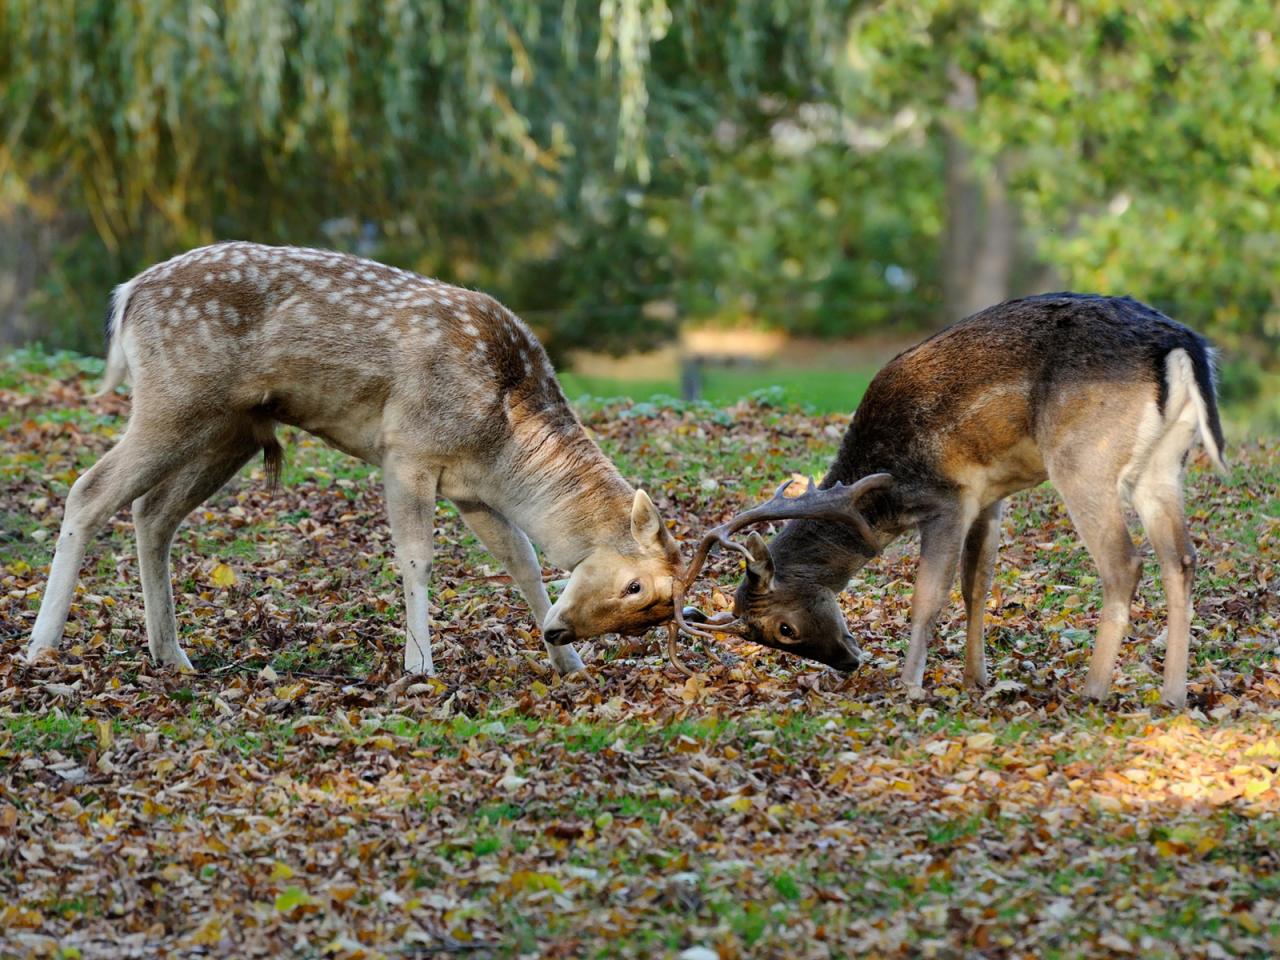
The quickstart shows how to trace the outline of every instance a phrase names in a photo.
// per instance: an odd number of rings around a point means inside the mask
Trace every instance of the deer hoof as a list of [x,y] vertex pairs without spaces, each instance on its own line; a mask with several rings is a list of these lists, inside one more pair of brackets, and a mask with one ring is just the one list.
[[964,678],[964,685],[966,689],[972,692],[980,692],[985,691],[988,687],[988,679],[984,670],[981,674],[973,675],[966,674]]
[[1090,680],[1086,682],[1083,693],[1087,699],[1097,702],[1104,702],[1108,697],[1110,686],[1109,680],[1100,682],[1098,681]]
[[1174,689],[1163,687],[1161,693],[1161,698],[1162,702],[1172,708],[1180,710],[1185,708],[1187,695],[1185,686]]
[[25,655],[25,659],[28,664],[33,664],[51,654],[55,651],[55,647],[51,645],[33,643],[28,648]]

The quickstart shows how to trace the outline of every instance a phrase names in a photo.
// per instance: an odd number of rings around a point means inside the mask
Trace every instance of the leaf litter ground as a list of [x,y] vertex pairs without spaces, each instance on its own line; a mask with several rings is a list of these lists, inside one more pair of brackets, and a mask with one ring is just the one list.
[[[1280,952],[1280,656],[1277,646],[1280,447],[1272,440],[1235,448],[1227,483],[1193,465],[1187,503],[1200,556],[1189,711],[1177,716],[1157,706],[1164,602],[1149,558],[1112,701],[1099,708],[1079,699],[1101,587],[1056,495],[1046,487],[1013,498],[988,615],[992,690],[972,696],[961,688],[964,617],[955,597],[929,657],[929,699],[912,703],[894,685],[907,631],[915,546],[904,541],[861,573],[842,599],[871,664],[850,678],[733,640],[686,654],[699,675],[686,681],[662,662],[658,642],[594,643],[583,650],[589,671],[563,680],[550,672],[527,610],[513,587],[481,578],[500,572],[444,506],[432,585],[437,678],[398,685],[400,603],[376,473],[295,433],[282,489],[271,494],[254,466],[188,520],[176,537],[174,573],[182,641],[200,672],[186,676],[148,662],[129,515],[117,517],[88,559],[60,660],[30,668],[22,662],[68,486],[123,430],[127,398],[85,401],[86,382],[66,358],[0,365],[0,956],[628,957],[891,957],[1270,956]],[[647,487],[684,541],[797,472],[822,474],[845,422],[755,402],[724,410],[613,403],[586,407],[583,418],[629,477]],[[707,602],[723,607],[737,571],[721,558]]]

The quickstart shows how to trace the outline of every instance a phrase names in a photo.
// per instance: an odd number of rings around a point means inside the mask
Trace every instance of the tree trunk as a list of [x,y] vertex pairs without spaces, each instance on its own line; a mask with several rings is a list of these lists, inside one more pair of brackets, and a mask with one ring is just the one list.
[[947,101],[950,114],[940,126],[944,149],[946,220],[941,263],[945,320],[950,323],[1009,297],[1017,246],[1017,215],[1006,188],[1004,162],[997,162],[990,171],[981,174],[974,170],[970,151],[958,132],[965,114],[976,110],[978,93],[974,78],[954,68],[951,73],[952,88]]

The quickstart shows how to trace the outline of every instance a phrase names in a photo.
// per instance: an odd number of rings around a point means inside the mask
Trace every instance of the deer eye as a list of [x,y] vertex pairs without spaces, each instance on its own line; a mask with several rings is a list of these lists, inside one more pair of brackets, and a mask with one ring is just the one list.
[[626,587],[624,591],[624,595],[634,595],[639,594],[642,590],[642,585],[639,580],[632,580]]
[[784,622],[779,625],[779,632],[781,636],[788,638],[794,638],[796,635],[794,628],[788,623]]

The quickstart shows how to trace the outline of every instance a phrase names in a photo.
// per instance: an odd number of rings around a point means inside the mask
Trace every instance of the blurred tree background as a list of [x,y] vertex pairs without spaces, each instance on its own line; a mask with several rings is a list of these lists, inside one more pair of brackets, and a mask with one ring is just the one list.
[[155,260],[221,238],[340,247],[493,293],[529,319],[556,355],[581,346],[618,353],[669,343],[681,324],[756,324],[821,337],[926,330],[1010,295],[1062,287],[1139,296],[1212,336],[1225,352],[1225,393],[1263,421],[1280,419],[1275,373],[1280,320],[1280,41],[1274,4],[1260,0],[888,0],[878,3],[823,0],[124,0],[5,0],[0,18],[0,340],[101,350],[99,324],[109,288]]

